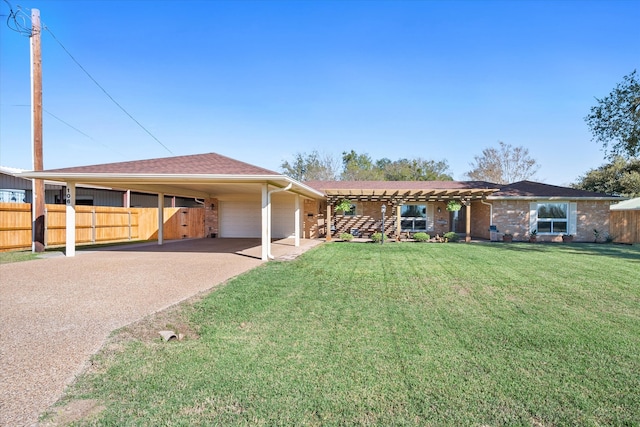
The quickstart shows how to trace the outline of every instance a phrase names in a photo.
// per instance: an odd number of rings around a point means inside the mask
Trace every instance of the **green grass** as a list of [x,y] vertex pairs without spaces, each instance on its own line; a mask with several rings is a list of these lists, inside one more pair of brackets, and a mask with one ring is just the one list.
[[31,260],[36,259],[39,254],[35,254],[30,251],[29,252],[25,251],[11,251],[9,252],[0,252],[0,264],[12,263],[17,262],[27,261]]
[[461,426],[640,425],[640,247],[614,245],[448,244],[393,243],[385,245],[332,243],[313,250],[294,262],[271,262],[235,279],[186,311],[201,338],[179,342],[131,342],[117,357],[98,356],[99,372],[80,379],[67,399],[92,398],[104,403],[106,410],[86,424],[95,425],[444,425]]

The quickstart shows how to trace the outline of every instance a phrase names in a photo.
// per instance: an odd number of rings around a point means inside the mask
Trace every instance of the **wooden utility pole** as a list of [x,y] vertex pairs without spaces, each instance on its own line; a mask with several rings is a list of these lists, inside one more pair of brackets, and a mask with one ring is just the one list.
[[[41,33],[40,14],[38,9],[32,9],[31,19],[32,23],[31,40],[31,69],[32,91],[32,121],[33,165],[34,171],[43,171],[43,130],[42,97],[42,72],[41,49]],[[34,179],[32,186],[32,252],[43,252],[45,248],[45,190],[44,181],[40,179]]]

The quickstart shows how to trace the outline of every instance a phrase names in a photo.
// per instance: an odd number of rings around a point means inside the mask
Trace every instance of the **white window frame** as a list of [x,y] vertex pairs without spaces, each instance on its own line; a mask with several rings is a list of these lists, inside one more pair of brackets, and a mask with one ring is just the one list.
[[[546,200],[534,202],[530,203],[530,232],[536,231],[538,235],[546,235],[555,236],[568,234],[575,235],[577,227],[577,204],[573,202],[560,200],[556,201]],[[538,213],[540,205],[548,205],[551,204],[564,204],[566,207],[566,218],[539,218]],[[551,232],[542,232],[539,228],[539,221],[547,222],[551,222]],[[553,222],[566,222],[566,231],[553,231]]]
[[[418,203],[409,203],[402,205],[403,210],[405,206],[418,206],[423,207],[424,212],[424,216],[411,216],[413,217],[405,216],[400,215],[401,227],[401,231],[406,232],[425,232],[434,230],[434,209],[433,204],[429,203],[424,204]],[[425,224],[425,228],[416,228],[415,225],[416,220],[424,220]],[[412,227],[410,228],[403,226],[404,221],[412,221]]]

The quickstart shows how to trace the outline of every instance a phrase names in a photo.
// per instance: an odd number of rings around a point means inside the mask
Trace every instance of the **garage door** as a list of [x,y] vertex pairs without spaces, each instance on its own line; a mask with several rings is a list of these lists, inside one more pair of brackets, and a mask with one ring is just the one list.
[[259,201],[228,201],[220,203],[220,237],[235,238],[261,238],[261,202]]
[[293,237],[295,234],[295,225],[294,220],[295,208],[294,199],[290,198],[279,198],[272,202],[272,238],[284,238]]

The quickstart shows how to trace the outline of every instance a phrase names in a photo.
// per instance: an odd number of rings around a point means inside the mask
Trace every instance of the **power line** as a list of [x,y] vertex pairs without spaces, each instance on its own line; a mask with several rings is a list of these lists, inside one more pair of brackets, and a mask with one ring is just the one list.
[[[48,26],[43,23],[42,28],[49,32],[53,38],[69,56],[73,61],[106,96],[132,120],[161,146],[171,154],[175,155],[172,151],[135,118],[119,103],[109,94],[106,90],[79,62],[53,33]],[[8,0],[3,1],[9,6],[10,12],[7,18],[7,25],[11,30],[15,31],[24,36],[32,36],[32,30],[26,26],[26,19],[32,19],[28,15],[23,12],[19,6],[17,11],[14,11],[12,5]],[[92,138],[50,113],[55,118],[66,124],[77,131],[92,139]],[[19,22],[19,17],[22,21],[22,23]]]
[[69,56],[74,62],[89,78],[95,85],[99,87],[108,98],[142,129],[167,151],[171,154],[175,155],[171,150],[146,128],[136,119],[120,104],[108,93],[104,87],[100,85],[97,81],[76,59],[69,51],[56,37],[52,32],[49,27],[43,24],[43,29],[49,32],[53,38],[62,48]]
[[[80,134],[99,144],[108,149],[113,151],[119,155],[124,156],[124,154],[105,144],[97,140],[91,136],[72,125],[66,121],[55,115],[46,109],[43,108],[43,111],[55,119],[59,121]],[[31,105],[23,104],[13,104],[10,106],[17,107],[31,107]]]
[[26,23],[27,19],[32,19],[22,11],[20,6],[18,6],[18,10],[14,11],[12,5],[8,0],[4,0],[9,8],[9,14],[6,23],[8,28],[18,33],[23,36],[27,37],[31,37],[31,28],[28,27]]

